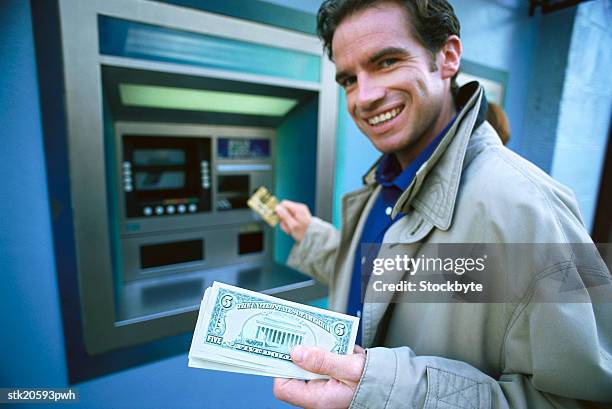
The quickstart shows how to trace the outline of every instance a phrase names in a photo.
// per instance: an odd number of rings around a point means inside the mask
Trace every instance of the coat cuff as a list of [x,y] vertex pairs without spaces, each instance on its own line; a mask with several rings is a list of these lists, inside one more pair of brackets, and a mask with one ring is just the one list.
[[[318,256],[316,249],[320,249],[321,243],[321,236],[325,237],[329,234],[330,224],[316,217],[312,217],[311,221],[301,242],[296,242],[290,252],[287,261],[287,265],[299,271],[312,275],[311,269],[309,267],[311,263],[311,259]],[[313,277],[319,281],[325,281],[326,277],[317,277],[316,275]]]
[[393,349],[387,348],[371,348],[367,350],[366,361],[363,374],[357,388],[350,405],[350,409],[362,409],[371,408],[373,402],[378,402],[380,407],[387,407],[388,402],[391,395],[397,379],[398,366],[397,357]]
[[436,357],[417,357],[409,347],[398,348],[372,348],[367,350],[366,362],[362,376],[352,400],[350,408],[362,409],[369,408],[412,408],[435,409],[447,408],[460,409],[491,409],[490,378],[474,368],[462,362]]

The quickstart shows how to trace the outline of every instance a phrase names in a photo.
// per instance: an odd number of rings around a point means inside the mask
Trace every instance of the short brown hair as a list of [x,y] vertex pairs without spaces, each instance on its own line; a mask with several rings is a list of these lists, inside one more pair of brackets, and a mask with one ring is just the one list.
[[324,43],[324,47],[330,59],[333,60],[333,54],[331,45],[335,31],[342,21],[347,17],[357,12],[378,4],[394,2],[405,7],[411,19],[411,25],[410,30],[417,40],[433,55],[441,49],[450,35],[460,36],[460,24],[452,6],[445,0],[325,0],[320,7],[317,16],[317,33]]

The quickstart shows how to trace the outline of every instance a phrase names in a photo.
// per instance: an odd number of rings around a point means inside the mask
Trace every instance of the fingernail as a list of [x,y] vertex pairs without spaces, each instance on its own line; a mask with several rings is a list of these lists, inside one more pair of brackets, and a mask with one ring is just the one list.
[[304,357],[304,348],[300,347],[295,347],[291,352],[291,357],[294,362],[302,362],[302,361]]

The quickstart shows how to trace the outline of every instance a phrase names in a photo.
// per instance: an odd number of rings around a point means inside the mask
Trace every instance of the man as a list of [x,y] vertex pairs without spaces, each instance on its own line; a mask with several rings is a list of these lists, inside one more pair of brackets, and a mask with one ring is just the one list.
[[289,257],[289,264],[329,285],[329,308],[361,316],[360,344],[350,356],[337,356],[309,346],[294,348],[291,359],[302,368],[332,377],[327,381],[275,380],[274,396],[295,405],[310,408],[584,408],[582,401],[612,401],[612,315],[609,304],[590,304],[587,286],[580,287],[580,302],[561,304],[554,302],[560,275],[580,281],[586,271],[609,284],[610,274],[595,256],[588,258],[586,270],[581,270],[572,256],[549,263],[537,254],[526,254],[515,261],[522,267],[513,279],[522,292],[515,304],[365,302],[360,298],[362,249],[363,243],[401,243],[412,256],[425,243],[590,243],[572,193],[520,157],[505,149],[491,126],[485,121],[486,105],[482,89],[474,82],[455,92],[451,83],[459,68],[462,50],[458,20],[447,0],[328,0],[319,8],[318,31],[337,70],[336,80],[345,91],[348,110],[354,122],[383,155],[364,178],[365,187],[343,197],[342,232],[317,218],[302,204],[284,201],[277,209],[282,229],[297,241]]

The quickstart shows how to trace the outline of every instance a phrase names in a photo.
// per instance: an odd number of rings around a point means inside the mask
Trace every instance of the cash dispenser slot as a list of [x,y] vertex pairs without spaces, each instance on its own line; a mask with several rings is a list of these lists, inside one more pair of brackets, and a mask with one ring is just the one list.
[[200,261],[204,261],[204,240],[192,240],[155,244],[140,246],[140,267],[143,269],[179,264]]
[[256,231],[254,232],[248,232],[240,233],[238,239],[238,254],[241,255],[256,253],[261,253],[264,249],[264,236],[263,231]]

